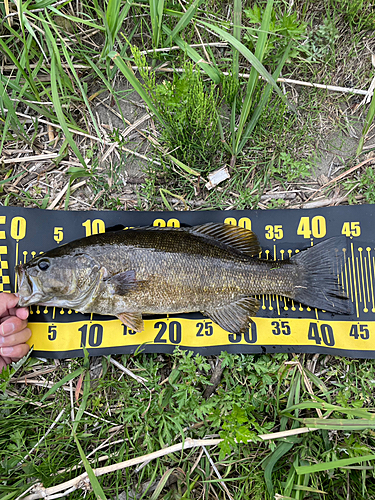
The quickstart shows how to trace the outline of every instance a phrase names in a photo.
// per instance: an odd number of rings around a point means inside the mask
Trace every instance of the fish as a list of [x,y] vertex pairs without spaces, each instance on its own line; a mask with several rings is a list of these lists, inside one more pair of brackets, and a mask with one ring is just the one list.
[[41,305],[68,308],[81,312],[115,316],[127,327],[137,332],[144,330],[143,315],[157,315],[201,312],[226,331],[233,333],[244,333],[261,306],[257,295],[275,294],[287,297],[308,306],[339,314],[352,314],[352,304],[338,281],[338,274],[343,267],[342,248],[346,248],[346,237],[334,237],[323,241],[284,260],[267,260],[259,258],[261,250],[257,236],[251,231],[244,228],[218,223],[207,223],[198,226],[174,228],[142,227],[101,233],[67,243],[35,257],[26,263],[17,265],[19,306]]

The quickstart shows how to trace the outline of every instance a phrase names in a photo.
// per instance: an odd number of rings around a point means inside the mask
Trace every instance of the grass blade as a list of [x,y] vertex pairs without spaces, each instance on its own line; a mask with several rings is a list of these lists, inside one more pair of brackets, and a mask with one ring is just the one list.
[[102,25],[94,23],[91,21],[86,20],[84,17],[80,18],[70,15],[65,14],[59,10],[52,6],[48,6],[48,10],[50,10],[56,15],[63,18],[73,22],[74,23],[82,24],[87,26],[91,28],[99,30],[101,32],[105,32],[105,28]]
[[98,137],[102,139],[100,131],[95,118],[92,112],[87,96],[81,83],[80,79],[77,74],[72,61],[70,57],[66,47],[62,40],[61,47],[63,52],[66,60],[78,86],[81,92],[81,95],[85,103],[93,124]]
[[[8,129],[12,126],[12,131],[16,134],[18,138],[24,141],[28,144],[31,144],[24,129],[24,128],[17,115],[13,103],[9,97],[1,79],[0,80],[0,110],[6,117],[4,121],[4,125],[0,147],[0,152],[2,151],[4,142],[5,142]],[[0,122],[3,121],[0,117]]]
[[[213,83],[219,84],[221,80],[220,75],[217,69],[213,67],[208,63],[203,60],[201,55],[186,42],[177,35],[174,38],[175,43],[197,64],[198,64],[201,69],[215,82]],[[168,27],[163,24],[162,28],[165,33],[170,36],[172,32]]]
[[205,21],[201,20],[199,22],[218,34],[226,41],[236,48],[251,64],[256,70],[267,82],[271,84],[282,100],[294,111],[296,111],[294,107],[286,98],[271,75],[262,64],[247,47],[237,40],[229,33],[220,28]]
[[86,164],[78,148],[68,127],[62,108],[58,93],[57,85],[57,81],[60,81],[60,77],[57,70],[57,64],[56,59],[54,55],[52,55],[51,64],[51,78],[52,98],[57,117],[64,133],[72,149],[83,166],[86,167]]
[[81,367],[70,373],[57,382],[53,387],[49,389],[45,395],[41,398],[41,402],[45,401],[49,396],[53,394],[62,386],[66,383],[75,378],[79,376],[80,376],[84,369],[85,368]]
[[[234,0],[233,27],[233,35],[235,39],[241,42],[241,27],[242,5],[242,0]],[[239,75],[239,51],[234,47],[232,47],[233,56],[232,69],[234,78],[238,79]]]
[[171,33],[170,36],[171,41],[174,40],[175,36],[186,27],[194,16],[197,10],[201,4],[203,0],[195,0],[186,11],[182,16],[175,27],[174,28]]
[[97,499],[106,500],[106,497],[102,488],[96,476],[95,475],[93,470],[83,450],[75,433],[73,435],[80,455],[92,487]]
[[113,48],[118,32],[120,29],[126,16],[127,16],[131,6],[133,2],[131,0],[127,0],[123,9],[120,14],[121,0],[108,0],[105,16],[106,39],[104,47],[100,58],[105,58],[107,55]]
[[149,0],[152,31],[152,43],[153,49],[157,49],[159,45],[161,30],[164,8],[164,0]]
[[167,157],[174,163],[182,169],[188,173],[195,176],[200,177],[201,174],[195,170],[191,168],[176,158],[169,154],[167,154]]
[[363,409],[358,408],[348,408],[323,402],[319,402],[307,401],[286,408],[282,413],[290,413],[294,410],[299,409],[320,409],[323,411],[329,412],[336,411],[345,414],[361,418],[365,418],[371,420],[375,420],[375,414]]
[[166,194],[170,196],[174,197],[180,200],[184,203],[185,209],[186,210],[188,210],[188,207],[183,196],[178,195],[164,188],[160,188],[159,191],[164,203],[170,211],[173,211],[173,209],[169,203],[165,195]]
[[155,490],[150,498],[150,500],[158,500],[159,496],[160,496],[163,489],[166,485],[170,477],[175,470],[175,468],[173,468],[166,471],[161,478]]
[[[301,441],[301,438],[296,435],[288,438],[287,442],[280,443],[271,455],[269,455],[264,463],[264,476],[267,489],[271,498],[273,498],[274,492],[274,488],[272,478],[272,474],[275,464],[297,443]],[[298,401],[299,397],[301,380],[300,374],[295,371],[292,380],[290,392],[288,398],[288,405],[294,401]],[[288,418],[282,417],[280,424],[280,430],[285,430]],[[292,427],[292,430],[300,426],[297,422],[293,422]]]
[[363,128],[361,137],[359,141],[358,147],[356,152],[356,156],[359,156],[361,154],[366,136],[374,119],[375,115],[375,92],[374,92],[372,97],[370,106],[365,119],[365,123]]
[[330,470],[359,463],[366,461],[370,461],[375,460],[375,454],[371,454],[373,455],[368,455],[350,458],[321,463],[313,465],[307,466],[300,466],[296,467],[296,473],[299,475],[312,473],[322,471]]
[[[121,4],[121,0],[108,0],[106,12],[106,18],[109,30],[112,37],[112,44],[117,32],[116,28],[117,26],[120,9]],[[125,5],[130,8],[130,4]]]
[[[272,88],[271,84],[267,84],[263,92],[261,100],[255,110],[247,126],[240,143],[236,150],[236,154],[239,154],[242,150],[247,141],[250,137],[259,119],[264,108],[268,101]],[[273,75],[275,82],[280,75],[280,74],[289,54],[291,46],[291,43],[290,43],[284,53],[282,59],[279,64]]]
[[13,63],[16,66],[18,70],[22,75],[24,79],[28,82],[34,93],[34,100],[36,97],[39,101],[39,94],[34,82],[32,78],[30,78],[23,68],[21,62],[14,55],[9,49],[5,43],[0,39],[0,47]]
[[88,399],[90,391],[90,372],[91,371],[87,370],[85,376],[84,384],[82,401],[79,408],[74,421],[73,424],[73,434],[76,433],[77,429],[78,426],[83,414],[86,409]]
[[[259,71],[252,65],[246,91],[245,99],[242,108],[238,128],[236,133],[235,148],[234,154],[237,156],[239,152],[239,147],[243,133],[244,127],[249,115],[252,104],[252,97],[258,81],[258,75]],[[268,0],[266,8],[263,15],[262,21],[254,56],[260,63],[262,62],[270,24],[273,0]]]
[[375,420],[369,419],[330,419],[308,418],[304,418],[300,420],[308,427],[312,427],[330,430],[357,430],[355,431],[363,430],[371,428],[375,428]]
[[119,54],[113,51],[108,55],[113,61],[129,82],[135,90],[145,102],[150,110],[156,117],[163,126],[165,126],[163,118],[154,105],[149,96],[142,86],[139,81],[136,77],[131,69],[127,66],[125,62]]

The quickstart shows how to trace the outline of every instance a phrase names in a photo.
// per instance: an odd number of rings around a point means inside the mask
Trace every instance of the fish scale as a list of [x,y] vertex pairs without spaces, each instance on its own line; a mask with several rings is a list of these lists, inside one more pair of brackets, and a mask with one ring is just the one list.
[[226,330],[235,333],[244,332],[259,308],[255,295],[270,294],[283,295],[302,302],[310,306],[343,313],[351,311],[351,305],[337,281],[337,270],[340,266],[337,249],[343,244],[342,239],[333,238],[294,256],[289,260],[275,261],[258,259],[260,247],[255,234],[245,229],[222,224],[210,223],[190,228],[136,228],[95,235],[66,244],[36,257],[24,265],[18,266],[20,305],[38,304],[71,308],[84,312],[114,315],[130,328],[139,331],[143,329],[142,314],[162,314],[201,311]]

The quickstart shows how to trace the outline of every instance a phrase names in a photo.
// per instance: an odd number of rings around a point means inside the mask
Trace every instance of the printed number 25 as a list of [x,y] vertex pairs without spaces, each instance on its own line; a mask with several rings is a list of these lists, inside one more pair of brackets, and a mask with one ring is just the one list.
[[[197,331],[196,337],[200,337],[209,336],[213,335],[213,326],[211,321],[203,323],[204,322],[200,322],[195,325],[198,329],[198,333]],[[204,333],[201,332],[204,331]]]

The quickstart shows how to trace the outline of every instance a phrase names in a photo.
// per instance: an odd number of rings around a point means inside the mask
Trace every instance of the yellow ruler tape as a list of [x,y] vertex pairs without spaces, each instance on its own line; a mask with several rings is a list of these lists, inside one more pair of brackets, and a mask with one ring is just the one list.
[[203,348],[221,346],[224,350],[230,346],[241,346],[240,352],[245,352],[242,347],[256,346],[260,347],[289,346],[307,346],[314,350],[318,347],[325,348],[333,348],[344,351],[370,351],[374,349],[375,329],[375,322],[359,322],[335,321],[327,322],[307,319],[255,318],[254,323],[244,335],[228,333],[210,320],[204,319],[190,319],[173,317],[161,319],[145,320],[145,331],[137,333],[129,329],[117,320],[64,323],[55,322],[50,324],[36,322],[32,324],[33,338],[28,342],[40,351],[50,352],[79,351],[82,347],[89,348],[113,349],[121,346],[128,347],[141,346],[145,349],[148,344],[159,346],[178,346],[199,351]]

